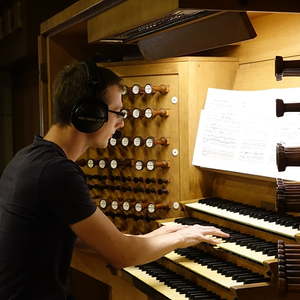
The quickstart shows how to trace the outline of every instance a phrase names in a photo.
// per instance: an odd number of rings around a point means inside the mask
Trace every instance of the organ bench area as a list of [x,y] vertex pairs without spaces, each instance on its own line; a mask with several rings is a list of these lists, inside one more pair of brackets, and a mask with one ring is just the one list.
[[[77,161],[86,175],[92,198],[103,212],[108,215],[120,230],[126,233],[137,234],[144,233],[169,223],[195,224],[215,226],[230,234],[230,238],[215,247],[202,242],[198,246],[185,249],[178,249],[155,262],[144,265],[115,270],[111,273],[95,254],[89,254],[77,249],[72,263],[74,267],[94,277],[112,287],[112,299],[139,299],[240,299],[295,299],[293,294],[279,294],[277,270],[277,244],[279,240],[288,244],[296,244],[300,237],[300,219],[294,216],[276,213],[271,203],[275,198],[275,183],[270,181],[263,182],[254,177],[244,178],[202,170],[191,165],[194,144],[199,114],[204,105],[207,88],[212,87],[231,89],[238,63],[232,58],[199,58],[187,57],[170,59],[147,63],[122,63],[104,64],[120,75],[124,82],[123,109],[126,115],[125,124],[120,135],[110,138],[108,149],[91,149]],[[235,189],[240,189],[240,198],[230,197],[236,193]],[[140,290],[144,294],[137,293],[136,289]]]

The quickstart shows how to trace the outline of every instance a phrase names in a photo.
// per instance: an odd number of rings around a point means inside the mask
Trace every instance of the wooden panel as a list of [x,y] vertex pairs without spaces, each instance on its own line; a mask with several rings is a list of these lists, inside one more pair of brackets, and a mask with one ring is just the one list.
[[103,0],[80,0],[75,3],[52,17],[43,22],[40,27],[41,29],[41,34],[47,33],[49,31],[55,27],[69,20],[80,13],[97,4],[103,2]]
[[47,66],[47,51],[46,38],[42,36],[38,36],[38,53],[39,75],[39,107],[40,125],[39,135],[43,136],[49,128],[48,129],[49,124],[48,113],[48,89]]
[[[50,128],[52,121],[52,107],[53,85],[56,76],[58,72],[62,70],[62,68],[68,64],[74,63],[79,60],[69,49],[64,47],[60,42],[52,38],[48,37],[46,43],[47,41],[47,67],[48,89],[48,116],[44,118],[48,121],[48,128]],[[48,130],[46,124],[44,130]],[[69,44],[72,45],[72,43]]]
[[71,295],[77,300],[100,300],[98,299],[105,300],[111,300],[111,287],[83,273],[71,268],[70,273],[70,282],[69,286],[70,286]]
[[274,59],[276,55],[284,56],[285,57],[299,55],[299,51],[297,45],[297,41],[300,37],[300,33],[297,29],[300,25],[299,14],[289,14],[280,13],[276,14],[269,14],[261,17],[255,18],[251,21],[257,34],[256,38],[243,42],[233,51],[227,54],[239,58],[240,63],[242,64],[250,62]]
[[[205,9],[214,10],[242,11],[281,11],[300,12],[300,5],[296,2],[292,0],[280,1],[282,0],[263,0],[265,1],[257,0],[246,1],[236,0],[228,0],[224,1],[220,0],[201,0],[201,8]],[[196,0],[182,0],[184,7],[195,7],[195,1]]]
[[254,296],[256,300],[257,299],[276,299],[276,291],[275,286],[270,287],[267,283],[261,283],[257,284],[250,284],[246,286],[248,287],[235,287],[231,289],[235,291],[235,292],[237,296],[237,299],[250,300],[252,300]]
[[213,187],[213,195],[226,199],[232,200],[238,202],[257,206],[258,207],[275,210],[275,199],[276,195],[275,186],[275,179],[273,182],[269,182],[236,176],[217,174],[215,177]]
[[119,277],[112,274],[109,268],[106,267],[107,263],[101,259],[101,257],[96,254],[85,252],[76,248],[75,247],[72,260],[71,267],[79,271],[108,285],[112,287],[111,294],[111,300],[133,300],[131,299],[140,300],[148,300],[148,296],[147,296],[141,292],[132,285]]
[[[238,69],[234,84],[234,89],[239,90],[254,90],[265,89],[280,88],[299,87],[300,81],[298,77],[285,77],[280,81],[276,81],[275,76],[275,56],[265,61],[252,62],[250,63],[240,65],[239,69]],[[292,60],[296,59],[300,59],[300,55],[287,58]],[[277,55],[281,55],[282,51],[280,45],[277,51]]]
[[180,111],[182,115],[180,123],[181,129],[181,134],[180,138],[183,145],[189,145],[183,149],[188,151],[181,153],[181,162],[184,167],[180,183],[182,190],[181,199],[188,199],[211,194],[211,186],[212,174],[192,165],[192,161],[195,143],[199,120],[199,114],[204,105],[208,88],[216,88],[231,89],[232,87],[238,66],[237,62],[216,62],[213,57],[212,60],[203,62],[190,63],[188,72],[184,73],[181,82],[185,82],[187,89],[183,86],[180,90],[181,91],[180,100],[181,106]]

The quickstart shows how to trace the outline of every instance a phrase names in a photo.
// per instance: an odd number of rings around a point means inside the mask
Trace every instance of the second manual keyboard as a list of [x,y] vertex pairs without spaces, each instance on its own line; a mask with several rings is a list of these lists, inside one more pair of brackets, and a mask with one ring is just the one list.
[[280,215],[273,212],[252,206],[238,203],[224,199],[212,197],[200,200],[198,202],[186,204],[187,207],[209,214],[254,227],[260,229],[291,238],[296,238],[296,235],[300,235],[299,225],[300,227],[300,219],[286,214],[282,214]]
[[[253,236],[248,234],[243,233],[227,228],[205,221],[194,218],[179,218],[174,220],[174,223],[178,223],[186,225],[191,225],[198,224],[202,226],[213,226],[217,227],[226,233],[230,234],[230,237],[225,239],[218,238],[221,242],[217,247],[244,257],[262,264],[266,261],[275,259],[277,256],[277,244]],[[166,225],[171,223],[170,222],[166,223],[162,223]]]

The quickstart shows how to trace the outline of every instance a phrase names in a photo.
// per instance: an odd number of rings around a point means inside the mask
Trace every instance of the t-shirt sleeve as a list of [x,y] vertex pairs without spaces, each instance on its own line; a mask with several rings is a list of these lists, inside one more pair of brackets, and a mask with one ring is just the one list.
[[88,188],[81,170],[74,162],[65,159],[49,163],[41,174],[39,188],[39,194],[40,198],[43,202],[44,207],[48,210],[48,213],[53,215],[65,224],[73,224],[88,217],[94,213],[96,209],[96,205],[91,201]]

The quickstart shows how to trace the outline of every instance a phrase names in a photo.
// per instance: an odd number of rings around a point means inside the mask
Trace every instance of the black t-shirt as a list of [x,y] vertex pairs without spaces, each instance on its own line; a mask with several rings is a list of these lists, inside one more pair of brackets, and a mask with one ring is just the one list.
[[35,137],[34,142],[20,151],[16,155],[8,165],[2,175],[0,182],[0,300],[60,300],[65,299],[65,284],[75,239],[75,235],[69,226],[93,214],[96,208],[90,199],[83,172],[74,162],[68,159],[63,151],[59,146],[40,137]]

